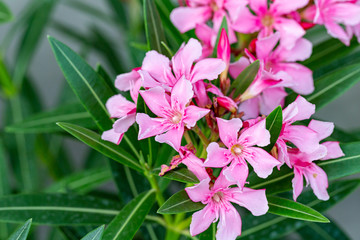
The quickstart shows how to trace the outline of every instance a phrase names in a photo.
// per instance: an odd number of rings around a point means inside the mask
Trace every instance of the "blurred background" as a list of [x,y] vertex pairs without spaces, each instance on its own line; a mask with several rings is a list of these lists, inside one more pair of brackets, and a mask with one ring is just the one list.
[[[99,62],[114,79],[117,74],[129,71],[133,68],[141,65],[141,60],[145,54],[141,49],[145,41],[142,31],[142,9],[137,0],[128,0],[127,17],[126,21],[120,21],[121,13],[114,12],[116,1],[108,0],[64,0],[54,1],[4,0],[16,17],[12,22],[0,25],[0,40],[1,46],[0,53],[3,57],[8,68],[12,75],[23,74],[31,83],[34,93],[38,93],[39,97],[38,102],[39,106],[24,114],[30,114],[44,110],[49,110],[61,104],[71,102],[74,97],[68,88],[65,80],[56,62],[45,35],[50,35],[63,42],[80,54],[95,68]],[[344,95],[322,109],[316,113],[316,117],[320,119],[333,122],[343,130],[353,132],[360,132],[360,85],[358,84]],[[342,202],[326,213],[333,219],[354,239],[360,239],[360,222],[358,217],[360,213],[360,188]],[[65,146],[74,171],[81,169],[84,165],[89,154],[89,149],[77,141],[66,139],[62,146]],[[38,174],[48,179],[48,182],[41,182],[39,190],[50,185],[53,179],[57,179],[61,175],[53,175],[45,170],[47,163],[40,159],[43,168]],[[9,102],[1,97],[0,106],[0,112],[3,114],[0,119],[1,130],[7,123]],[[34,44],[31,50],[25,48],[28,52],[22,55],[24,44],[23,39],[28,35],[28,39],[37,40],[31,34],[37,34],[39,38],[38,44]],[[48,3],[47,11],[41,8],[35,13],[38,8],[38,4]],[[21,68],[22,62],[19,63],[19,56],[25,59],[26,69]],[[131,24],[132,29],[126,29],[130,34],[124,35],[126,24]],[[10,173],[10,178],[16,178],[16,173]],[[34,141],[30,141],[26,144],[31,148]],[[9,138],[4,137],[5,146]],[[135,55],[129,52],[134,51]],[[25,83],[24,87],[29,87]]]

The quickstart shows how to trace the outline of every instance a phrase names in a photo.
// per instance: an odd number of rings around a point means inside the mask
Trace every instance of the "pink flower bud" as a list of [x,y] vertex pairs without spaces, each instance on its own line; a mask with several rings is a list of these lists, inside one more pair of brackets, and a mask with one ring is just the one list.
[[235,102],[230,98],[226,97],[217,97],[217,101],[218,105],[221,105],[219,106],[223,107],[231,112],[236,112],[237,108],[237,106]]
[[226,63],[227,69],[228,69],[230,62],[230,45],[228,36],[225,29],[223,28],[222,28],[220,37],[217,49],[217,57],[221,59]]

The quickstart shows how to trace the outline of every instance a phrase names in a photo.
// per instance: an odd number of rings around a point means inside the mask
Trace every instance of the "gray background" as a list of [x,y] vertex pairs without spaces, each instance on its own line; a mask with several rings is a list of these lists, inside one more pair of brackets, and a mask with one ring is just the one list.
[[[45,35],[30,66],[30,74],[34,78],[36,86],[46,107],[50,109],[55,103],[58,98],[59,91],[64,80],[58,66],[55,61]],[[360,85],[358,84],[350,90],[344,95],[316,113],[316,117],[334,122],[340,128],[351,131],[356,129],[360,129]],[[360,189],[353,193],[345,200],[326,213],[333,218],[353,239],[360,240],[360,222],[359,218],[360,212]],[[65,5],[59,4],[55,11],[54,18],[71,26],[77,29],[81,32],[86,32],[89,26],[95,25],[99,25],[99,22],[85,15],[71,9]],[[77,43],[63,36],[51,28],[47,28],[46,34],[49,34],[64,42],[75,50],[79,50]],[[4,0],[10,7],[16,17],[20,11],[28,1],[26,0]],[[71,142],[71,145],[75,145],[72,156],[74,160],[81,160],[84,152],[78,149],[86,149],[82,144],[75,142]],[[105,3],[98,0],[85,0],[83,1],[97,7],[105,12],[110,12]],[[97,62],[103,62],[104,61],[95,54],[91,54],[88,59],[90,64],[94,67]],[[0,25],[0,42],[11,25],[10,23],[5,25]],[[13,44],[7,55],[7,60],[12,63],[15,50]],[[121,39],[121,36],[111,31],[109,27],[100,24],[100,27],[108,29],[108,33],[113,35],[114,39]],[[0,111],[3,107],[3,103],[0,101]],[[126,66],[129,68],[138,66]]]

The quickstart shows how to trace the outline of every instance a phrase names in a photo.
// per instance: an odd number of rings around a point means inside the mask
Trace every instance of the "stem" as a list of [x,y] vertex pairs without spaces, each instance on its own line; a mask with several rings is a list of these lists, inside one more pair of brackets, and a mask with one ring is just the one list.
[[205,149],[210,143],[210,141],[208,139],[203,133],[200,128],[197,125],[193,128],[191,129],[197,134],[204,145]]
[[188,145],[189,144],[193,144],[193,143],[190,136],[188,131],[185,131],[184,134],[185,139]]

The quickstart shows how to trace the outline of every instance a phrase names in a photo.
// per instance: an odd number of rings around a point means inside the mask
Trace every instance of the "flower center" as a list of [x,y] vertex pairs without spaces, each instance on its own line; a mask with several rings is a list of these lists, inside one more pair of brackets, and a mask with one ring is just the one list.
[[170,120],[171,120],[172,123],[176,124],[180,123],[180,122],[182,119],[182,114],[180,112],[176,111],[177,112],[174,112]]
[[232,146],[231,150],[232,154],[236,156],[240,156],[242,154],[244,146],[243,148],[243,146],[239,144],[236,144]]
[[211,1],[210,5],[214,13],[215,12],[219,10],[219,8],[215,1],[213,1],[215,0]]
[[217,203],[219,203],[224,196],[225,195],[221,192],[217,192],[212,196],[212,200],[216,202]]
[[262,21],[263,26],[267,27],[271,27],[273,25],[274,21],[274,19],[271,15],[267,14],[262,18],[261,23]]

